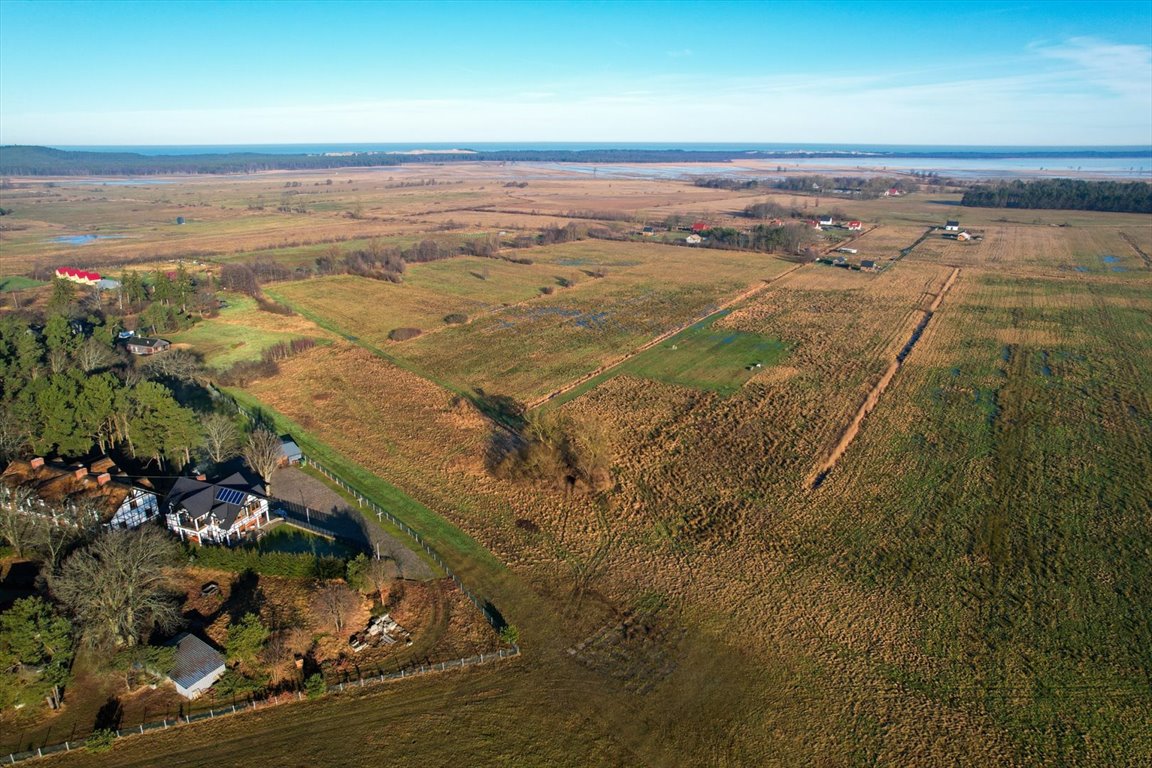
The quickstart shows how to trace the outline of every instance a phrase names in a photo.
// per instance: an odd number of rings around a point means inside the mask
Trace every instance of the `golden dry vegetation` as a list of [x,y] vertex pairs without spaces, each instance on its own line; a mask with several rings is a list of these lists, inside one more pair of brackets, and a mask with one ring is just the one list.
[[[496,477],[489,467],[515,439],[455,390],[531,397],[580,376],[791,266],[759,255],[593,240],[527,250],[532,265],[494,265],[488,280],[470,277],[471,259],[412,266],[403,286],[345,277],[277,284],[271,291],[346,337],[283,362],[276,376],[254,382],[243,392],[280,418],[283,427],[395,490],[394,509],[433,531],[454,569],[520,629],[524,656],[506,665],[413,681],[207,725],[124,743],[113,753],[118,764],[143,765],[155,754],[272,764],[301,759],[364,766],[389,749],[432,764],[553,765],[1138,765],[1152,758],[1147,681],[1152,572],[1148,565],[1152,424],[1152,275],[1121,231],[1149,251],[1148,216],[958,209],[954,192],[901,199],[850,201],[784,195],[880,225],[857,241],[858,258],[893,259],[931,227],[957,216],[984,239],[964,244],[932,236],[879,274],[806,264],[740,303],[713,326],[779,339],[789,352],[728,395],[624,375],[610,377],[556,409],[563,415],[607,425],[614,485],[599,496]],[[368,214],[401,230],[420,217],[463,222],[476,230],[581,210],[724,218],[767,196],[705,189],[674,181],[568,179],[553,170],[467,168],[420,172],[462,184],[367,191],[371,173],[352,174]],[[847,450],[816,489],[806,482],[910,339],[917,339]],[[393,323],[428,323],[467,306],[473,322],[396,345],[381,340]],[[540,274],[575,275],[575,285],[545,297],[520,297]],[[608,333],[576,324],[603,311],[628,327]],[[331,744],[353,721],[365,742]],[[499,179],[528,181],[528,187],[504,188]]]

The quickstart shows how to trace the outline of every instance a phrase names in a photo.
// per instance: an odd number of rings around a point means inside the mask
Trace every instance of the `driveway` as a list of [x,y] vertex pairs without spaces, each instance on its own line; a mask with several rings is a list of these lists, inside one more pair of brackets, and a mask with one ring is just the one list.
[[311,510],[310,517],[312,522],[344,538],[360,542],[374,551],[378,550],[381,556],[395,561],[398,578],[428,580],[436,577],[431,567],[411,549],[404,540],[390,534],[366,519],[358,509],[349,506],[346,500],[321,481],[294,467],[284,467],[277,470],[271,480],[272,498],[288,502],[295,507],[306,507]]

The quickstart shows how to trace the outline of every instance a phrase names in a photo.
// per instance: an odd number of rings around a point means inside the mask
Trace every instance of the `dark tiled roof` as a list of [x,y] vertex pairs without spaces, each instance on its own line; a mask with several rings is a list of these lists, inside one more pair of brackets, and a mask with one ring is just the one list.
[[189,633],[183,633],[166,644],[177,648],[169,678],[185,689],[189,689],[224,665],[225,659],[220,653],[198,637]]
[[182,507],[192,519],[198,519],[210,514],[216,517],[220,522],[220,526],[226,530],[234,524],[242,508],[239,504],[231,503],[218,499],[221,489],[232,489],[247,494],[264,496],[264,486],[249,481],[238,472],[222,480],[212,483],[185,477],[179,478],[173,486],[168,496],[169,507],[173,510]]
[[168,346],[169,342],[166,340],[157,338],[135,337],[128,341],[129,346],[152,348],[164,346]]

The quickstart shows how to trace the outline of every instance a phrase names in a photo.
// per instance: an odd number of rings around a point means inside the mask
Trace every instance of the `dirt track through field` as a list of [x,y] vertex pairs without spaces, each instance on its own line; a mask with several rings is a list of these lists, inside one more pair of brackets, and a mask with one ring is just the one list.
[[760,284],[741,293],[720,305],[716,309],[701,317],[695,318],[660,335],[627,353],[623,356],[586,374],[556,390],[526,405],[529,410],[540,406],[623,364],[637,355],[658,345],[695,324],[703,322],[714,316],[759,293],[806,265],[802,262],[773,277],[766,279]]
[[1146,269],[1152,270],[1152,257],[1141,249],[1131,236],[1125,233],[1121,232],[1119,234],[1136,252],[1142,260]]
[[873,409],[901,366],[930,319],[937,310],[960,272],[960,268],[954,268],[940,289],[910,338],[896,358],[890,364],[881,378],[868,394],[866,398],[828,456],[809,476],[805,484],[810,491],[819,487],[838,462],[857,435],[864,420]]

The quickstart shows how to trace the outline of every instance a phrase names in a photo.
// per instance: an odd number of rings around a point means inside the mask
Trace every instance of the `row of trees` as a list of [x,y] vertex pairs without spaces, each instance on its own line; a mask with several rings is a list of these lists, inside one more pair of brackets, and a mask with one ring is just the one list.
[[817,234],[809,227],[801,223],[793,224],[789,223],[780,225],[757,225],[746,231],[723,227],[712,228],[704,233],[709,239],[712,247],[753,250],[762,252],[796,254],[817,240]]
[[982,185],[971,188],[964,193],[960,204],[967,206],[1037,209],[1053,209],[1152,213],[1152,184],[1145,182],[1090,181],[1069,179],[1046,179],[1026,182],[1018,180],[991,185]]

